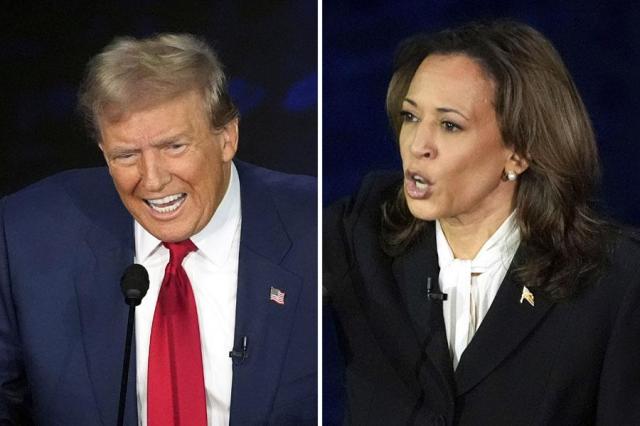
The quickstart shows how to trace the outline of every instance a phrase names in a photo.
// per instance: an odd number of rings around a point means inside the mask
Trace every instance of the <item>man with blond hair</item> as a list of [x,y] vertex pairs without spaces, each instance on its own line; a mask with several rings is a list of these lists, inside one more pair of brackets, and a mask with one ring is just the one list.
[[55,175],[0,201],[0,424],[55,424],[76,425],[115,424],[128,311],[119,287],[120,277],[130,263],[143,264],[150,276],[149,291],[136,311],[134,349],[125,413],[125,425],[315,424],[317,397],[316,182],[313,178],[281,174],[234,160],[239,138],[238,112],[229,95],[223,70],[214,52],[202,41],[190,35],[162,34],[146,39],[118,38],[90,61],[80,93],[80,105],[108,167],[76,170]]

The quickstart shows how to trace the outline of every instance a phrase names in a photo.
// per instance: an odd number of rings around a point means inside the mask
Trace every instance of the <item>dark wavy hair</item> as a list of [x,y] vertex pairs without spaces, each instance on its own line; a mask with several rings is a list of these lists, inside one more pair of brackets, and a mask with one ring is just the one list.
[[[523,23],[501,20],[489,22],[474,23],[428,35],[419,35],[406,40],[399,46],[387,95],[386,108],[391,125],[398,138],[402,124],[401,106],[417,68],[427,56],[434,54],[447,55],[465,55],[478,63],[495,86],[494,105],[504,143],[529,162],[529,168],[520,175],[515,201],[517,220],[521,233],[521,248],[525,254],[516,266],[517,277],[529,287],[536,288],[554,300],[570,296],[590,277],[596,276],[603,264],[606,222],[598,218],[593,208],[593,195],[600,179],[600,167],[593,129],[585,107],[571,77],[554,47],[541,33]],[[383,243],[388,254],[398,255],[423,233],[425,222],[413,217],[408,209],[401,187],[394,198],[383,205]]]

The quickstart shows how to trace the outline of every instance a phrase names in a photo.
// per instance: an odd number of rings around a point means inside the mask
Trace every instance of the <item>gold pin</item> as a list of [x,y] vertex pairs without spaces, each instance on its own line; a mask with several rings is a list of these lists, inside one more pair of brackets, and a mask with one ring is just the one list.
[[525,286],[523,286],[523,289],[520,301],[521,304],[525,299],[531,306],[534,306],[534,296],[529,289]]

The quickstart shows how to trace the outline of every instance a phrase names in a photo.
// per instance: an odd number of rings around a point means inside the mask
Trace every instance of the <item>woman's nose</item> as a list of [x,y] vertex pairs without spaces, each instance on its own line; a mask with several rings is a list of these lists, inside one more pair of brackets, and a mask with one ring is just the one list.
[[434,143],[434,134],[425,123],[420,123],[421,125],[417,126],[411,140],[409,148],[412,155],[431,159],[435,158],[437,152]]

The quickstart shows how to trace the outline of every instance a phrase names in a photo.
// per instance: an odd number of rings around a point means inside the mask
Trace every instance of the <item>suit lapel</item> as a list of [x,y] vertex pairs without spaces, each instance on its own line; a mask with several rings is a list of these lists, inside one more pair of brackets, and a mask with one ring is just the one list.
[[[75,278],[83,341],[90,378],[100,414],[104,424],[115,424],[117,415],[128,311],[128,307],[124,302],[120,287],[120,279],[125,267],[131,264],[134,256],[133,243],[133,220],[116,198],[113,205],[101,212],[102,218],[92,218],[97,220],[87,231],[84,242],[89,249],[84,251],[92,254],[88,257],[78,260],[78,273]],[[125,419],[127,425],[137,425],[135,350],[134,338],[129,373]]]
[[379,223],[378,211],[364,211],[368,216],[363,216],[353,224],[346,224],[353,227],[353,246],[358,248],[353,254],[353,262],[361,266],[352,271],[354,298],[360,302],[369,327],[380,348],[398,375],[412,393],[419,393],[421,389],[415,368],[421,360],[421,347],[415,332],[415,327],[407,310],[400,284],[405,275],[397,279],[394,275],[394,260],[383,252],[380,247],[380,236],[378,227],[371,228]]
[[447,342],[442,311],[442,301],[430,301],[427,297],[426,289],[427,279],[431,278],[433,287],[438,289],[438,277],[439,271],[433,224],[429,223],[423,237],[406,252],[394,261],[393,268],[395,276],[418,338],[423,356],[422,362],[435,373],[425,377],[421,375],[421,385],[431,393],[433,392],[433,383],[428,383],[429,378],[435,376],[440,393],[447,396],[449,402],[453,403],[453,370]]
[[[286,358],[289,336],[293,325],[296,309],[308,309],[297,305],[301,289],[301,279],[286,269],[281,263],[290,247],[291,243],[270,196],[256,178],[239,166],[241,190],[242,223],[239,264],[234,349],[241,349],[243,337],[247,336],[247,359],[234,361],[230,420],[230,424],[242,424],[268,418],[278,386],[280,373],[286,366],[282,364]],[[286,292],[283,305],[270,301],[270,287]]]
[[519,249],[501,286],[485,317],[473,338],[463,353],[455,373],[456,386],[458,395],[466,393],[496,368],[531,332],[545,316],[554,304],[540,296],[535,299],[535,306],[531,306],[527,301],[520,302],[523,290],[523,285],[518,283],[513,270],[523,255],[523,250]]

